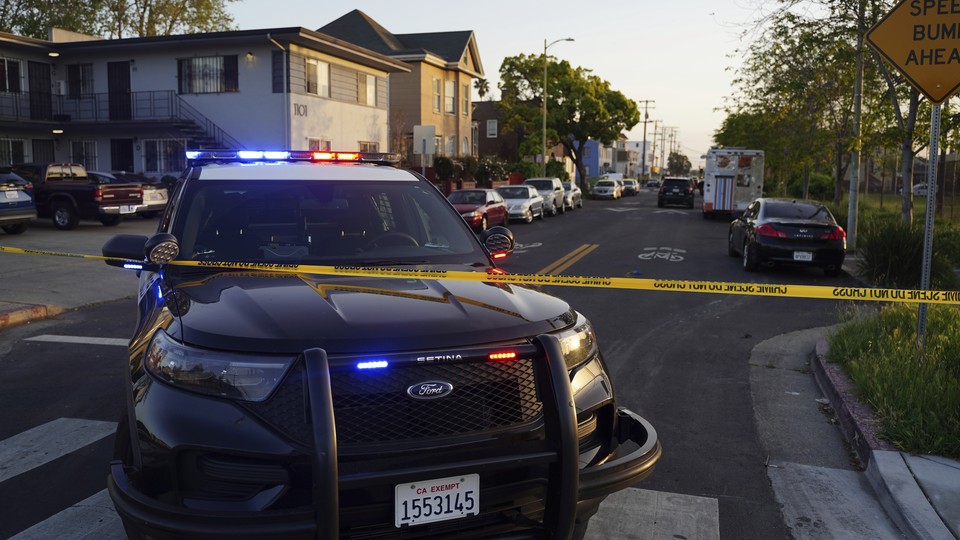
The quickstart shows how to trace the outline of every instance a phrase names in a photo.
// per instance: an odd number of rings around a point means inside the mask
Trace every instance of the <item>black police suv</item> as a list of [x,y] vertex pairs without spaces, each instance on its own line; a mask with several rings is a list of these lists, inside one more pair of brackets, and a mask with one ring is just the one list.
[[[176,185],[155,236],[116,235],[102,249],[110,264],[139,271],[138,322],[130,343],[127,403],[108,477],[108,490],[130,538],[410,538],[527,536],[568,538],[580,532],[605,496],[649,476],[662,453],[655,431],[647,421],[616,404],[614,390],[590,323],[564,301],[533,288],[496,282],[495,258],[513,251],[510,230],[497,226],[476,237],[443,195],[422,177],[386,164],[387,155],[202,151],[188,153],[188,166]],[[436,275],[453,270],[489,274],[490,280],[409,279],[388,276],[397,269],[414,269]],[[335,274],[333,266],[354,269],[354,277]]]

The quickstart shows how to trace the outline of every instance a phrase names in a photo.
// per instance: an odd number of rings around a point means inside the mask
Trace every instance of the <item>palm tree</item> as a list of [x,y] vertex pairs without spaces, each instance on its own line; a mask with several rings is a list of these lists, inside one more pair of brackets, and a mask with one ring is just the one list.
[[477,90],[479,96],[481,101],[489,93],[490,89],[489,81],[483,78],[479,78],[474,81],[474,89]]

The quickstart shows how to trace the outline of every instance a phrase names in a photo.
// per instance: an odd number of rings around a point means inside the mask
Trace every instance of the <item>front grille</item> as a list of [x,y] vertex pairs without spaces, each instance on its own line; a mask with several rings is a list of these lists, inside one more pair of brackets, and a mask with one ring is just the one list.
[[[533,361],[524,359],[511,362],[484,362],[440,364],[394,365],[387,369],[357,370],[352,367],[332,369],[331,379],[338,444],[343,445],[394,442],[468,434],[502,429],[532,421],[542,413],[542,404],[538,399]],[[312,433],[307,410],[303,366],[300,362],[288,375],[273,396],[265,402],[245,404],[256,414],[291,439],[307,446],[312,445]],[[407,388],[418,383],[437,380],[449,382],[454,390],[446,397],[425,401],[414,400],[407,395]]]
[[[333,372],[332,387],[338,441],[341,445],[438,437],[498,429],[530,421],[539,415],[542,407],[537,398],[532,360],[519,360],[512,362],[485,362],[412,366],[395,369],[361,371],[347,370]],[[425,401],[411,399],[406,392],[411,385],[440,379],[453,385],[453,391],[446,397]]]

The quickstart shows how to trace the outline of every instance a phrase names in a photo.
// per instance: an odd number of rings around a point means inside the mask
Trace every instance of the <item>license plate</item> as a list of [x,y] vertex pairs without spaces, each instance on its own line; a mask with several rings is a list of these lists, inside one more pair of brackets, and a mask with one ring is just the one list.
[[813,261],[813,253],[807,252],[798,251],[793,253],[793,259],[796,261]]
[[19,197],[19,192],[17,191],[5,191],[4,194],[5,194],[5,198],[10,199],[18,199]]
[[479,474],[469,474],[457,476],[395,485],[395,526],[413,525],[454,519],[479,514]]
[[136,205],[121,205],[119,209],[120,213],[123,214],[130,214],[134,213],[136,209]]

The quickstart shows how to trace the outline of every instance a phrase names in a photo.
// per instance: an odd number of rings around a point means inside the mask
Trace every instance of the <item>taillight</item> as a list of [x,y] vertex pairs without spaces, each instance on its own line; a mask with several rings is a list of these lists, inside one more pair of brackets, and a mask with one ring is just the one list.
[[756,234],[760,236],[780,238],[787,238],[787,233],[778,230],[769,224],[764,224],[756,229]]
[[93,199],[98,202],[102,201],[102,191],[100,187],[96,188],[93,194]]
[[846,237],[845,231],[840,227],[836,227],[831,231],[820,236],[820,240],[844,240]]
[[33,188],[33,187],[32,183],[28,182],[22,187],[27,190],[32,190]]

